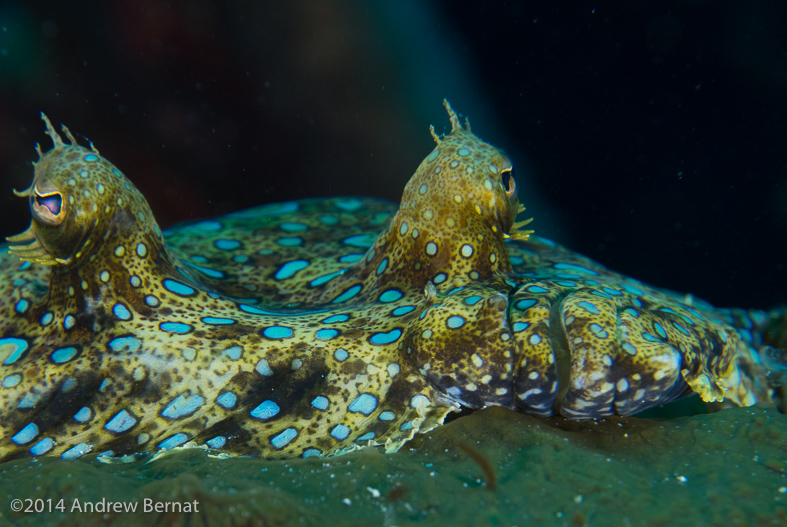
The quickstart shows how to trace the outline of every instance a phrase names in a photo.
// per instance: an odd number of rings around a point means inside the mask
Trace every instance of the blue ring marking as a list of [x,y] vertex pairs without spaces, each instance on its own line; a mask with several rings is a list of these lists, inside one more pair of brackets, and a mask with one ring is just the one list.
[[164,287],[168,290],[172,292],[181,296],[189,296],[195,293],[195,289],[181,282],[175,280],[169,279],[164,279],[163,282]]
[[71,460],[76,459],[85,455],[91,451],[92,447],[85,443],[81,443],[61,454],[61,458],[65,460]]
[[343,244],[361,248],[368,248],[372,246],[377,236],[370,234],[362,234],[358,235],[351,236],[342,240]]
[[161,415],[166,418],[175,419],[192,414],[200,407],[204,404],[204,399],[198,395],[192,395],[187,398],[185,394],[181,394],[173,400],[165,409],[161,411]]
[[310,449],[305,450],[302,456],[303,458],[314,457],[321,457],[323,452],[318,449],[314,448],[310,448]]
[[656,331],[662,338],[662,339],[666,339],[667,338],[667,334],[663,327],[658,322],[654,322],[653,326]]
[[533,299],[526,299],[524,300],[520,300],[516,305],[517,309],[524,311],[525,311],[537,304],[537,300]]
[[275,416],[280,412],[280,408],[275,402],[270,400],[266,400],[253,409],[250,413],[251,416],[260,419],[268,419]]
[[12,348],[11,352],[7,356],[3,363],[5,365],[10,365],[16,362],[22,355],[28,347],[28,342],[23,339],[12,337],[8,337],[0,339],[0,349],[1,349],[7,346]]
[[224,392],[216,398],[216,402],[220,405],[225,408],[230,408],[234,407],[237,401],[237,397],[234,393],[230,392]]
[[542,340],[541,336],[537,334],[532,334],[529,340],[529,341],[531,345],[538,345]]
[[304,268],[308,267],[309,262],[305,260],[295,260],[286,263],[281,266],[279,270],[275,273],[274,278],[280,280],[288,278]]
[[446,322],[447,327],[451,329],[456,329],[462,327],[466,322],[464,318],[457,315],[455,315],[448,318]]
[[322,323],[327,323],[327,324],[339,322],[343,322],[348,320],[349,316],[345,314],[338,314],[326,318],[322,320]]
[[288,338],[292,336],[292,329],[287,327],[281,326],[271,326],[263,329],[263,335],[268,338],[273,339],[277,339]]
[[608,337],[609,333],[605,330],[599,324],[593,323],[594,324],[590,324],[589,329],[598,337],[604,339]]
[[385,421],[391,421],[395,419],[395,413],[392,411],[384,411],[379,415],[379,419]]
[[387,267],[388,263],[388,259],[389,258],[385,257],[378,266],[377,271],[376,269],[376,274],[379,275],[383,273]]
[[582,266],[574,264],[566,263],[558,263],[553,265],[555,268],[563,270],[572,270],[580,273],[592,275],[598,275],[598,273],[592,270]]
[[339,258],[339,261],[343,263],[353,263],[359,260],[363,257],[363,254],[354,253],[350,253],[352,254],[345,255]]
[[334,355],[335,359],[341,362],[342,361],[346,360],[348,356],[349,355],[347,351],[343,349],[337,349],[334,353]]
[[67,362],[73,359],[77,355],[78,351],[75,347],[65,347],[67,348],[62,348],[55,351],[51,354],[51,360],[58,364]]
[[20,313],[23,313],[28,309],[29,305],[28,301],[25,299],[21,299],[16,303],[15,308],[15,310]]
[[433,281],[435,284],[439,284],[444,282],[448,276],[444,273],[440,273],[435,276]]
[[152,295],[146,295],[145,299],[145,303],[149,306],[154,307],[158,306],[160,302],[158,298],[156,296]]
[[430,162],[434,161],[440,153],[440,149],[439,148],[435,148],[429,155],[427,158],[427,161]]
[[234,319],[219,317],[202,317],[202,322],[213,325],[230,325],[236,323]]
[[206,445],[214,449],[221,449],[226,443],[226,437],[222,436],[218,436],[207,441],[206,440]]
[[296,437],[298,433],[295,428],[289,428],[274,437],[270,441],[275,448],[280,449],[287,445]]
[[400,329],[396,328],[387,333],[379,333],[372,335],[369,339],[371,343],[380,345],[385,344],[389,344],[396,341],[401,337],[402,333]]
[[534,285],[526,287],[526,290],[533,293],[548,293],[549,289],[540,286]]
[[141,280],[138,276],[134,275],[132,275],[129,279],[130,284],[134,287],[139,287],[141,284]]
[[38,426],[34,423],[29,423],[10,439],[20,446],[29,442],[39,434]]
[[264,358],[259,360],[255,367],[256,371],[260,374],[265,376],[269,376],[273,375],[273,372],[269,365],[268,361]]
[[473,295],[466,298],[465,298],[464,302],[468,305],[474,305],[478,302],[482,300],[482,297],[478,295]]
[[83,160],[87,162],[94,162],[98,160],[98,158],[96,155],[92,154],[88,154],[84,156],[83,155]]
[[82,407],[77,413],[72,416],[77,422],[83,423],[91,419],[91,410],[87,407]]
[[405,306],[401,306],[396,308],[391,312],[393,316],[402,316],[411,312],[415,309],[415,306],[411,305],[407,305]]
[[338,217],[331,215],[322,215],[318,217],[319,221],[328,225],[333,225],[337,224],[339,220]]
[[300,237],[281,237],[276,240],[276,243],[282,246],[289,247],[301,245],[303,243],[303,239]]
[[76,321],[75,317],[69,314],[65,316],[63,324],[63,327],[67,330],[71,329],[74,325],[75,325]]
[[132,317],[127,307],[120,303],[113,305],[113,312],[116,317],[122,320],[128,320]]
[[377,399],[372,395],[367,393],[363,393],[348,405],[348,410],[351,412],[361,413],[368,416],[377,408]]
[[133,353],[137,351],[142,344],[140,340],[134,337],[130,336],[125,337],[118,337],[107,343],[112,350],[116,352],[125,351]]
[[590,302],[586,301],[583,300],[578,303],[579,306],[583,308],[589,312],[593,314],[598,314],[601,312],[600,311],[597,306]]
[[350,299],[360,292],[362,288],[361,284],[356,284],[346,290],[330,302],[333,303],[340,303]]
[[602,291],[599,291],[595,290],[591,292],[591,294],[609,299],[611,299],[611,296],[608,294]]
[[363,436],[357,438],[356,441],[368,441],[374,439],[375,435],[375,432],[368,432],[368,433],[363,435]]
[[625,283],[624,283],[620,285],[630,293],[638,296],[642,296],[646,294],[640,289],[629,284]]
[[112,432],[119,433],[125,432],[135,425],[137,421],[131,414],[124,409],[119,412],[108,422],[104,426],[104,428]]
[[311,403],[312,406],[320,410],[326,410],[329,405],[329,401],[326,397],[322,396],[317,396]]
[[35,456],[42,455],[52,449],[55,445],[54,441],[50,438],[44,438],[37,443],[28,451]]
[[218,239],[214,241],[214,246],[219,249],[229,251],[237,249],[241,246],[241,242],[237,240],[225,239]]
[[623,293],[616,289],[615,289],[608,287],[603,287],[602,289],[606,292],[613,296],[622,296]]
[[178,433],[159,443],[158,448],[165,451],[179,446],[186,442],[188,438],[187,434],[182,433]]
[[320,329],[315,333],[315,337],[321,340],[328,340],[332,339],[338,335],[338,330],[334,329]]
[[338,200],[334,202],[335,206],[345,211],[350,212],[355,211],[362,207],[363,205],[361,201],[352,197],[351,199],[342,200]]
[[224,274],[220,271],[210,268],[202,266],[197,265],[191,262],[186,261],[185,263],[196,270],[205,275],[214,278],[223,278]]
[[458,155],[463,156],[469,155],[470,154],[470,150],[464,146],[457,151]]
[[5,377],[0,385],[5,388],[9,388],[13,387],[17,385],[21,382],[21,374],[13,374]]
[[515,333],[523,331],[529,327],[530,323],[520,322],[515,322],[513,325],[513,329]]
[[624,351],[631,355],[636,355],[638,351],[636,347],[628,342],[624,342],[621,347],[622,347]]
[[222,351],[222,355],[227,356],[231,360],[239,360],[242,354],[243,350],[241,346],[237,345],[226,349]]
[[310,286],[315,287],[321,285],[342,274],[347,270],[343,269],[338,271],[323,275],[316,278],[310,282]]
[[401,291],[394,289],[389,289],[381,294],[379,297],[379,301],[385,303],[393,302],[401,299],[403,295]]
[[632,308],[627,308],[623,310],[623,312],[635,318],[638,318],[639,316],[639,312]]
[[350,428],[347,426],[342,424],[338,424],[331,430],[330,435],[339,440],[344,440],[349,436],[350,432]]
[[163,330],[174,333],[180,334],[184,334],[190,332],[193,328],[187,324],[175,322],[162,322],[159,327]]
[[297,222],[284,222],[278,225],[280,229],[289,232],[295,232],[307,230],[309,227],[305,224]]

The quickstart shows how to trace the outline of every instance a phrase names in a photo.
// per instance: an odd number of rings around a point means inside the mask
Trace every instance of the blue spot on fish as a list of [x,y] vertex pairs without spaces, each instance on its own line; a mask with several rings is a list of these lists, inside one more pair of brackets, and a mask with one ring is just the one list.
[[83,423],[87,421],[91,418],[91,410],[87,407],[83,407],[72,417],[77,421]]
[[236,321],[232,319],[228,318],[216,317],[202,317],[202,322],[213,325],[227,325],[234,324]]
[[88,453],[92,450],[91,446],[85,443],[81,443],[61,454],[61,458],[65,460],[71,460],[76,459],[83,456]]
[[225,250],[229,251],[234,250],[240,247],[241,242],[237,240],[223,239],[218,239],[214,241],[214,246],[221,250]]
[[20,445],[25,444],[29,442],[38,435],[39,431],[37,425],[33,423],[30,423],[21,430],[18,433],[11,437],[12,441]]
[[448,318],[446,324],[448,328],[452,329],[456,329],[461,327],[465,324],[465,320],[462,316],[455,315]]
[[169,450],[179,446],[186,442],[188,438],[185,433],[178,433],[163,441],[158,445],[159,449],[164,450]]
[[385,270],[387,266],[388,262],[388,258],[386,256],[381,262],[378,266],[376,273],[378,275],[382,274]]
[[271,439],[271,443],[275,448],[280,449],[290,443],[297,435],[297,430],[294,428],[288,428],[282,432]]
[[6,353],[6,357],[3,363],[5,365],[11,365],[17,361],[28,347],[27,341],[23,339],[11,337],[8,337],[0,339],[0,356]]
[[327,324],[339,322],[343,322],[348,320],[349,316],[345,314],[337,314],[322,320],[323,323],[327,323]]
[[528,326],[529,328],[529,323],[519,322],[515,322],[513,325],[513,329],[515,333],[518,332],[524,331]]
[[44,454],[53,448],[55,444],[51,438],[44,438],[37,443],[30,449],[30,453],[36,456]]
[[122,410],[114,416],[104,427],[106,429],[112,432],[121,433],[130,429],[138,421],[130,413],[125,410]]
[[315,287],[323,284],[340,275],[346,271],[343,268],[342,270],[320,276],[316,278],[310,282],[310,286]]
[[273,370],[269,367],[269,363],[265,358],[259,360],[255,368],[258,373],[265,376],[269,376],[273,375]]
[[293,275],[297,272],[309,266],[309,262],[304,260],[295,260],[286,263],[277,271],[274,277],[275,279],[279,280],[291,277]]
[[341,361],[339,362],[346,360],[348,356],[348,352],[343,349],[339,349],[334,352],[334,356],[336,360]]
[[370,342],[379,345],[392,343],[400,338],[402,331],[398,329],[394,329],[387,333],[379,333],[375,334],[370,337]]
[[396,308],[391,312],[395,316],[402,316],[411,312],[415,309],[415,306],[409,305],[405,306],[401,306]]
[[279,228],[285,231],[292,232],[303,231],[308,229],[308,226],[302,223],[292,222],[284,222],[279,225]]
[[216,402],[220,405],[225,408],[231,408],[235,406],[237,400],[237,396],[231,392],[224,392],[216,398]]
[[207,441],[206,440],[206,445],[214,449],[221,449],[226,443],[226,437],[222,436],[218,436]]
[[273,339],[278,339],[287,338],[291,337],[292,333],[292,329],[282,326],[271,326],[264,329],[263,332],[264,336]]
[[582,266],[574,264],[566,263],[558,263],[554,265],[555,268],[563,270],[572,270],[584,274],[594,275],[598,275],[598,273],[592,270]]
[[403,296],[401,292],[395,289],[391,289],[382,293],[379,298],[379,301],[385,303],[392,302],[398,300]]
[[189,296],[195,294],[195,289],[181,282],[170,279],[165,279],[163,282],[164,287],[168,290],[172,292],[181,296]]
[[601,312],[600,311],[597,306],[596,307],[593,303],[586,301],[581,301],[577,304],[589,312],[593,314],[598,314]]
[[198,395],[192,395],[188,397],[184,394],[181,394],[172,401],[161,413],[162,416],[167,418],[174,419],[189,415],[196,411],[200,407],[204,404],[204,399]]
[[118,319],[124,320],[128,320],[132,317],[129,311],[123,304],[117,303],[113,308],[113,312]]
[[374,242],[376,237],[370,234],[362,234],[348,237],[343,240],[344,244],[356,247],[363,248],[367,248],[371,246]]
[[77,355],[78,351],[75,347],[67,347],[66,348],[62,348],[55,351],[51,354],[51,358],[53,362],[58,363],[63,363],[67,362],[71,360]]
[[463,301],[468,305],[474,305],[481,300],[482,300],[482,297],[477,295],[473,295],[468,297]]
[[226,356],[232,360],[238,360],[241,356],[243,350],[241,346],[236,345],[226,349],[222,351],[222,355]]
[[537,300],[533,299],[526,299],[519,301],[516,305],[516,307],[520,310],[525,311],[530,308],[537,304]]
[[316,408],[322,410],[326,410],[329,405],[329,400],[323,396],[319,396],[312,400],[311,405]]
[[277,415],[280,411],[280,407],[274,402],[270,400],[266,400],[260,404],[250,412],[250,416],[260,419],[268,419]]
[[350,429],[348,426],[341,424],[337,425],[331,430],[330,435],[339,440],[343,440],[347,438],[350,433]]
[[160,324],[160,328],[165,331],[180,334],[184,334],[190,332],[192,329],[192,327],[188,325],[183,323],[173,322],[164,322]]
[[360,292],[362,287],[361,285],[354,285],[346,290],[332,301],[332,303],[340,303],[350,299]]
[[548,293],[549,289],[539,286],[535,285],[531,285],[526,288],[528,292],[535,293]]
[[348,408],[350,412],[355,412],[367,415],[371,414],[377,406],[377,399],[372,395],[367,393],[363,393],[350,404]]
[[283,237],[276,240],[276,243],[283,246],[288,247],[301,245],[303,243],[303,239],[300,237]]
[[119,337],[114,339],[107,344],[112,350],[116,352],[125,351],[133,353],[139,349],[141,345],[141,341],[134,337],[129,336],[125,337]]
[[338,330],[332,329],[322,329],[317,331],[315,335],[317,339],[324,340],[330,340],[338,335]]

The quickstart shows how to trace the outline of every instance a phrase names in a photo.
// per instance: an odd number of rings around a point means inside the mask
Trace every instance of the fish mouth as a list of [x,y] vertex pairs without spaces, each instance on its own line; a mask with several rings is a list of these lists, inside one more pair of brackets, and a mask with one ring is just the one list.
[[36,188],[32,197],[31,204],[32,211],[39,220],[51,225],[57,225],[61,223],[65,216],[63,208],[63,203],[62,194],[55,192],[41,194]]

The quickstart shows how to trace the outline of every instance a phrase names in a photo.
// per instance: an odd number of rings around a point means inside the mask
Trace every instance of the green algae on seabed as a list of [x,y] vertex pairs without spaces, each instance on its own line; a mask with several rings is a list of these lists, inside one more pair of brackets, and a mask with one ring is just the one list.
[[[13,461],[0,465],[0,525],[131,525],[242,526],[271,525],[486,525],[627,526],[732,525],[787,526],[787,417],[768,407],[752,407],[668,420],[611,418],[592,421],[543,420],[500,408],[478,411],[411,441],[399,453],[388,455],[371,448],[339,457],[273,461],[208,458],[201,449],[179,450],[151,463],[107,464],[94,461],[63,461],[46,457]],[[104,500],[142,503],[144,497],[159,501],[199,502],[199,513],[147,514],[67,512],[74,500],[97,502]],[[14,499],[64,499],[68,510],[63,513],[12,513],[9,504]],[[487,458],[496,473],[496,489],[487,490],[483,469],[462,449],[461,443]]]

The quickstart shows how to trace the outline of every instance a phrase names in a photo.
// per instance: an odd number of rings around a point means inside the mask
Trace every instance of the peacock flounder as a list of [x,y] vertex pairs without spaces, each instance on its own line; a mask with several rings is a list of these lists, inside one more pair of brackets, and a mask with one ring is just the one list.
[[453,130],[443,138],[431,133],[437,144],[407,184],[399,208],[379,200],[349,197],[299,201],[263,206],[161,232],[144,197],[127,178],[93,147],[81,148],[64,126],[65,142],[42,115],[54,147],[39,156],[32,185],[19,195],[29,198],[32,221],[27,232],[11,237],[0,258],[0,459],[47,454],[71,460],[92,452],[110,456],[164,451],[193,443],[228,454],[274,458],[335,454],[376,443],[393,452],[417,432],[437,427],[452,410],[498,405],[540,415],[560,414],[575,418],[631,414],[693,391],[707,401],[726,399],[743,406],[768,398],[756,349],[758,332],[740,330],[759,320],[747,312],[718,312],[611,272],[542,238],[531,237],[515,219],[520,209],[510,159],[472,134],[445,102]]

